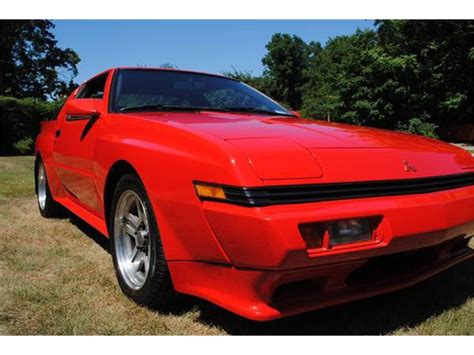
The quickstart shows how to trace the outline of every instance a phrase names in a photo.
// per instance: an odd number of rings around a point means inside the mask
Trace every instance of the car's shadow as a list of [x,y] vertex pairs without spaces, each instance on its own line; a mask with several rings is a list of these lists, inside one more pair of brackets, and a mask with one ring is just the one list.
[[[465,303],[467,299],[474,297],[474,259],[470,259],[428,280],[407,289],[380,296],[274,321],[260,323],[244,319],[208,302],[189,296],[182,296],[175,305],[161,312],[176,315],[183,314],[192,310],[197,310],[200,314],[198,320],[207,325],[215,326],[224,330],[229,334],[244,335],[264,334],[271,335],[373,335],[386,334],[401,329],[415,326],[430,318],[450,309],[455,308]],[[65,216],[80,230],[109,253],[109,241],[100,233],[75,216],[69,214]]]

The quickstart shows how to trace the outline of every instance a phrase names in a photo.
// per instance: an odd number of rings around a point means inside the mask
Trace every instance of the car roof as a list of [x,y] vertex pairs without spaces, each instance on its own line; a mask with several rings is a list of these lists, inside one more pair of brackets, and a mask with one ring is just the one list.
[[230,77],[223,75],[211,73],[197,71],[182,69],[173,68],[151,67],[124,66],[120,67],[115,67],[109,68],[100,72],[93,76],[83,81],[79,86],[81,86],[94,79],[102,75],[113,71],[128,70],[138,70],[161,71],[165,71],[178,72],[196,74],[211,76],[216,77],[223,78],[236,81],[240,81],[240,80]]
[[122,66],[121,67],[117,67],[108,69],[109,70],[140,70],[161,71],[165,71],[180,72],[185,73],[198,74],[219,77],[234,80],[238,81],[239,80],[224,75],[205,72],[192,70],[173,68],[152,67]]

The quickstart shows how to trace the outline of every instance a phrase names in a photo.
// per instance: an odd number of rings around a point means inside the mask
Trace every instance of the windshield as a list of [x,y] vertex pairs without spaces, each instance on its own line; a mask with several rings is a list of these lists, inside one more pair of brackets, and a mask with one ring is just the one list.
[[141,111],[179,110],[208,110],[238,112],[250,112],[254,113],[293,116],[290,112],[283,107],[256,90],[241,82],[227,78],[203,74],[163,70],[127,69],[118,71],[116,78],[110,107],[112,112]]

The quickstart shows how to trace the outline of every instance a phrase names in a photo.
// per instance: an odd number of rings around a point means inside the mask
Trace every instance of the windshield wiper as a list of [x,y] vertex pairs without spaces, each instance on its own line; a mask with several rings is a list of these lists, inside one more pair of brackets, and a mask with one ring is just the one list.
[[139,105],[135,106],[127,106],[120,109],[121,112],[132,112],[137,111],[135,112],[144,111],[219,111],[228,112],[229,110],[225,108],[204,107],[194,106],[184,106],[162,105]]
[[279,111],[274,111],[256,108],[257,107],[225,107],[225,109],[231,112],[237,112],[254,113],[283,116],[294,117],[294,115],[290,113],[287,113]]
[[294,115],[290,113],[286,113],[279,111],[274,111],[256,108],[254,107],[225,107],[221,108],[215,107],[185,106],[164,105],[139,105],[135,106],[127,106],[120,109],[120,112],[133,112],[160,111],[205,111],[228,112],[237,112],[254,113],[270,115],[277,115],[281,116],[294,117]]

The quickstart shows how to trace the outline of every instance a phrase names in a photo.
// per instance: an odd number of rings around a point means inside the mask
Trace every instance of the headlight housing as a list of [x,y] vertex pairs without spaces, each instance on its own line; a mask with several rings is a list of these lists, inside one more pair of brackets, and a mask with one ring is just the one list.
[[327,227],[329,234],[329,241],[330,245],[337,245],[349,243],[352,243],[370,240],[372,239],[372,234],[370,222],[369,218],[351,218],[349,219],[339,220],[332,222],[327,223]]
[[299,228],[301,235],[309,249],[321,249],[325,250],[347,244],[369,242],[375,241],[375,231],[380,223],[381,217],[377,216],[375,217],[368,217],[352,218],[330,221],[300,224]]

